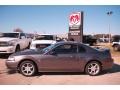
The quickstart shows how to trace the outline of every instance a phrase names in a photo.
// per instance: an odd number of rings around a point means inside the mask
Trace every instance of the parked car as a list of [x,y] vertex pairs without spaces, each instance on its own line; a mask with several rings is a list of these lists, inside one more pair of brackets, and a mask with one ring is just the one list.
[[37,49],[33,50],[28,50],[22,51],[15,53],[10,56],[9,57],[6,61],[6,66],[10,69],[12,69],[19,70],[21,74],[25,75],[26,76],[30,76],[35,75],[36,72],[85,72],[90,75],[94,76],[99,74],[102,72],[100,71],[106,70],[112,68],[113,62],[113,58],[112,60],[111,55],[109,49],[95,49],[91,47],[80,43],[74,42],[57,42],[57,43],[47,47],[41,50]]
[[27,34],[18,32],[15,32],[11,33],[0,33],[0,53],[4,53],[7,54],[16,52],[26,48],[29,48],[31,41],[31,39],[26,37],[26,35]]
[[112,46],[115,51],[119,51],[120,49],[120,35],[117,35],[113,36],[113,39]]
[[42,34],[35,36],[33,40],[32,41],[30,48],[31,49],[42,49],[51,45],[51,44],[55,44],[56,42],[56,36],[54,35],[45,34]]
[[97,43],[97,39],[90,35],[83,35],[83,43],[88,44],[91,46],[92,46]]

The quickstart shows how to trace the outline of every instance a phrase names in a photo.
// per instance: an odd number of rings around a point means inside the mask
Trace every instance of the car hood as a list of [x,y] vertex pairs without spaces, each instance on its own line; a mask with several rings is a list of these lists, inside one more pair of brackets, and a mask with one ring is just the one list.
[[31,42],[33,43],[31,44],[55,44],[57,42],[53,40],[35,40]]
[[12,56],[27,55],[31,55],[38,54],[42,54],[42,51],[38,49],[33,50],[35,49],[28,49],[26,50],[17,52],[11,55]]
[[0,41],[7,42],[14,40],[17,40],[17,38],[12,38],[6,37],[2,37],[1,36]]

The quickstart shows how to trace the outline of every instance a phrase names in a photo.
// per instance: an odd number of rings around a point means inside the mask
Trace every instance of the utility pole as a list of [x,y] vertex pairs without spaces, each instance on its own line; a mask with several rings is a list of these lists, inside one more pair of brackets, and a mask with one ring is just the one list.
[[108,22],[109,20],[108,24],[108,28],[109,32],[108,31],[109,37],[109,44],[111,41],[111,32],[110,21],[110,17],[113,13],[114,12],[110,11],[108,12],[107,13],[108,17],[109,15],[109,19]]

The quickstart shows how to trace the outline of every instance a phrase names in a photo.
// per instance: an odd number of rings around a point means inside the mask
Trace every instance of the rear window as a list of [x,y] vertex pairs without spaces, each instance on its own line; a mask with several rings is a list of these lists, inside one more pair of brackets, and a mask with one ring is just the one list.
[[54,36],[52,35],[38,35],[40,36],[36,36],[35,39],[36,40],[54,40]]

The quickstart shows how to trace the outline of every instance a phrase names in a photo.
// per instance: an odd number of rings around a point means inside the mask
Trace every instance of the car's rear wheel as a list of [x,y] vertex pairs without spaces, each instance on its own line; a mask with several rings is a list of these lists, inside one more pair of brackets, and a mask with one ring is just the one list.
[[86,66],[85,71],[88,75],[93,76],[94,76],[98,75],[101,71],[101,65],[96,61],[91,61],[93,62],[89,62]]
[[20,73],[24,75],[25,76],[31,76],[35,75],[35,74],[37,70],[35,64],[31,61],[23,61],[20,65]]

